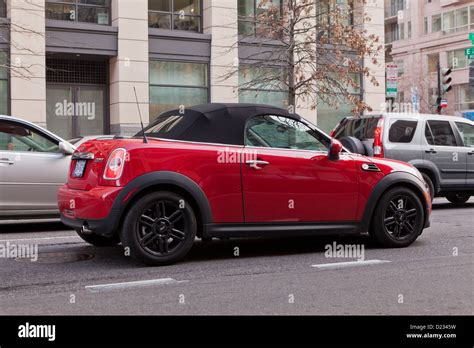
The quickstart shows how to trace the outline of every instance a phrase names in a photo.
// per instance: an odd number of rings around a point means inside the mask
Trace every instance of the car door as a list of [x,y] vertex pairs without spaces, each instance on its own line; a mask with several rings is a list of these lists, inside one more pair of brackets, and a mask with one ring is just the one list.
[[358,188],[358,181],[355,163],[349,155],[343,153],[339,161],[328,160],[327,150],[330,140],[322,134],[310,128],[307,124],[290,118],[270,115],[253,117],[248,121],[245,134],[246,140],[242,172],[244,208],[246,223],[292,222],[314,222],[355,221],[357,208]]
[[474,126],[472,123],[464,122],[455,122],[457,128],[459,132],[461,139],[463,143],[462,151],[466,153],[467,168],[466,177],[466,184],[470,187],[474,187]]
[[0,120],[0,212],[2,216],[53,214],[57,212],[56,194],[59,187],[66,182],[70,159],[70,157],[59,152],[59,141],[35,128],[13,121]]
[[451,122],[443,120],[435,120],[431,119],[426,121],[425,128],[425,139],[423,155],[424,160],[431,162],[436,166],[438,170],[442,189],[454,188],[465,185],[467,165],[466,153],[460,150]]

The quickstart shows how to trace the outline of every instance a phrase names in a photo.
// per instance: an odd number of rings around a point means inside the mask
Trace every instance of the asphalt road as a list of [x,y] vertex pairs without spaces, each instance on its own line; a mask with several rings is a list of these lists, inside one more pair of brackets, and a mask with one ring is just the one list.
[[[25,259],[0,258],[0,315],[91,315],[95,314],[140,315],[148,314],[163,315],[238,315],[272,314],[287,315],[299,314],[308,315],[452,315],[473,314],[474,282],[474,200],[462,208],[455,208],[445,200],[436,200],[434,207],[431,226],[411,247],[403,249],[382,249],[371,245],[365,237],[335,238],[309,238],[266,240],[215,241],[211,243],[197,242],[186,259],[177,265],[155,268],[146,267],[123,255],[122,247],[98,248],[84,244],[72,231],[68,231],[59,223],[0,224],[0,244],[39,244],[39,258],[35,263]],[[350,263],[327,268],[327,264],[339,262],[351,262],[356,260],[325,257],[325,246],[334,242],[341,244],[365,244],[365,260],[371,262],[354,265]],[[240,255],[234,255],[237,247]]]

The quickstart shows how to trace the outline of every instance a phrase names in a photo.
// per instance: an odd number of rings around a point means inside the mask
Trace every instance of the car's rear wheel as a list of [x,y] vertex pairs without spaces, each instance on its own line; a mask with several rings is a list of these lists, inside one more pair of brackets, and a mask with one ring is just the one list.
[[195,214],[191,205],[181,196],[172,192],[154,192],[139,199],[128,212],[124,220],[120,235],[123,246],[130,249],[130,255],[148,265],[155,266],[171,264],[181,260],[190,250],[196,236],[197,224]]
[[470,196],[469,194],[457,193],[452,193],[446,195],[447,200],[454,204],[459,205],[465,204],[470,198]]
[[372,221],[370,234],[381,245],[387,247],[404,247],[408,246],[414,242],[422,232],[424,227],[424,209],[420,199],[413,191],[408,188],[395,188],[385,193],[377,205],[373,221]]
[[429,191],[432,202],[433,201],[435,194],[435,190],[433,182],[430,177],[426,174],[425,173],[421,173],[423,177],[424,180],[428,186]]
[[81,239],[90,244],[99,247],[107,247],[114,246],[120,243],[120,239],[118,235],[117,234],[112,237],[106,237],[102,236],[92,233],[86,234],[82,232],[80,231],[82,230],[76,230],[77,233]]

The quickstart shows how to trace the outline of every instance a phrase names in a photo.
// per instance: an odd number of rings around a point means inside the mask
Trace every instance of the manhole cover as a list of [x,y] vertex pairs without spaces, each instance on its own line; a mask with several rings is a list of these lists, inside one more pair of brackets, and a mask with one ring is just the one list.
[[[88,260],[93,259],[94,255],[82,253],[38,253],[38,259],[33,262],[40,263],[48,264],[65,263],[69,263]],[[31,258],[17,258],[16,261],[23,262],[32,262]]]

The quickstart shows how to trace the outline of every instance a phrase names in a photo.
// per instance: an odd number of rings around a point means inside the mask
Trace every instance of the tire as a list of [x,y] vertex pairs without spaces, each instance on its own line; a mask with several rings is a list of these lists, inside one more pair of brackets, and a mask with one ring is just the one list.
[[183,197],[173,192],[154,192],[140,198],[127,213],[120,234],[120,238],[124,247],[129,249],[131,256],[149,266],[161,266],[176,263],[186,256],[192,247],[196,236],[197,226],[196,217],[192,207]]
[[109,238],[109,237],[100,236],[96,234],[87,234],[81,233],[81,231],[80,230],[76,230],[77,233],[81,239],[90,244],[99,247],[109,247],[114,246],[120,243],[120,239],[117,233],[115,236]]
[[411,189],[402,187],[395,188],[385,193],[381,198],[377,205],[371,225],[370,234],[375,241],[382,246],[392,248],[400,248],[409,246],[415,241],[422,232],[424,228],[424,219],[425,215],[424,208],[420,199]]
[[425,182],[427,183],[429,190],[431,198],[431,201],[433,201],[435,194],[435,188],[433,182],[430,177],[426,174],[425,173],[421,173]]
[[341,137],[340,141],[343,145],[346,148],[353,153],[357,154],[366,155],[367,153],[366,149],[363,143],[357,138],[349,136],[347,136],[342,138]]
[[469,194],[457,193],[451,193],[446,195],[447,200],[456,205],[462,205],[466,203],[470,198],[470,196]]

